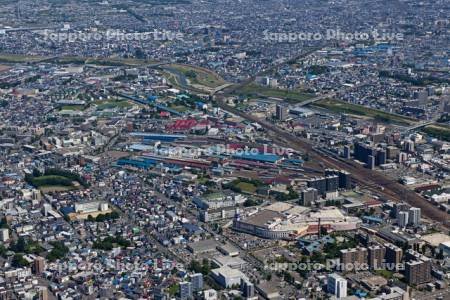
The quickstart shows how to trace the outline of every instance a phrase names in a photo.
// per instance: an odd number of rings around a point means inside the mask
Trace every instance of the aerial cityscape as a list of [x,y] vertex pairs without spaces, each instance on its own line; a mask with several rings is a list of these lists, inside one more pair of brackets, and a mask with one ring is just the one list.
[[81,299],[230,300],[286,299],[299,300],[450,300],[450,1],[444,0],[121,0],[0,0],[0,300],[77,300]]

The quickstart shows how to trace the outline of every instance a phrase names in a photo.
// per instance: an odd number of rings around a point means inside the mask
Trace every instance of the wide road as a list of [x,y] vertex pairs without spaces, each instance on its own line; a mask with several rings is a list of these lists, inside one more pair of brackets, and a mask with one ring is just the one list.
[[340,159],[324,154],[321,150],[314,147],[308,140],[295,136],[271,123],[240,111],[226,104],[223,97],[218,96],[216,99],[219,107],[243,118],[251,122],[257,123],[270,132],[275,134],[275,139],[281,144],[299,151],[308,152],[310,159],[323,163],[326,167],[345,170],[352,174],[352,180],[362,186],[384,197],[388,200],[392,200],[398,202],[404,201],[412,206],[421,208],[423,215],[431,220],[439,222],[447,228],[450,228],[450,219],[448,214],[440,210],[418,194],[395,181],[378,172],[367,169],[353,161]]

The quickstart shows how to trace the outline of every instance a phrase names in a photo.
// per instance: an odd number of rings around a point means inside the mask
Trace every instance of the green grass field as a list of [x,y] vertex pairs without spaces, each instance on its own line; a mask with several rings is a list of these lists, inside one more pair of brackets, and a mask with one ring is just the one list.
[[97,106],[97,110],[102,110],[118,108],[121,109],[130,108],[132,105],[129,101],[125,100],[98,100],[93,103]]
[[82,111],[86,108],[84,106],[80,105],[67,105],[65,106],[61,106],[59,109],[60,111],[63,110]]
[[6,71],[10,69],[10,67],[5,65],[0,65],[0,73]]
[[221,86],[227,84],[227,82],[217,74],[210,70],[203,68],[189,65],[179,64],[169,64],[161,67],[161,72],[166,79],[175,87],[183,90],[184,89],[188,90],[194,93],[208,93],[212,91],[216,88]]
[[333,112],[365,117],[372,118],[381,122],[386,123],[391,123],[401,125],[410,125],[414,124],[419,121],[411,118],[393,114],[370,108],[365,107],[360,105],[353,104],[341,101],[329,99],[325,99],[314,103],[314,107],[315,106],[329,110]]
[[263,97],[270,97],[283,99],[287,102],[292,103],[300,103],[314,97],[313,95],[304,92],[299,90],[286,90],[275,88],[260,86],[254,83],[251,83],[235,91],[235,94],[250,97],[258,96]]
[[51,57],[24,55],[4,54],[0,54],[0,63],[29,63],[47,59],[51,62],[58,64],[73,64],[80,65],[89,64],[111,66],[133,66],[150,65],[160,63],[153,60],[138,59],[130,58],[101,58],[101,59],[86,57],[69,56],[57,57],[53,58]]
[[101,65],[116,66],[136,66],[149,65],[156,64],[160,63],[158,61],[141,59],[127,58],[107,58],[99,59],[89,58],[84,62],[87,64]]
[[33,178],[33,184],[37,187],[44,193],[55,192],[59,192],[72,190],[77,188],[71,180],[63,176],[57,175],[45,175]]
[[4,54],[0,54],[0,62],[7,63],[26,63],[31,62],[38,61],[46,57],[36,56],[22,55]]
[[175,110],[181,113],[183,113],[189,110],[189,108],[185,106],[181,105],[169,105],[170,108]]
[[184,74],[189,81],[191,85],[199,85],[211,88],[215,88],[220,86],[226,84],[226,81],[224,80],[218,75],[212,71],[204,68],[189,65],[177,64],[171,64],[167,66],[166,72],[170,73],[170,69],[176,70]]
[[422,129],[421,131],[426,134],[444,141],[450,141],[450,128],[449,126],[436,124],[432,124],[427,126],[423,128]]
[[38,188],[41,192],[45,194],[46,193],[60,192],[64,192],[74,190],[77,188],[74,186],[42,186]]
[[243,192],[251,193],[255,193],[257,188],[256,187],[256,186],[250,183],[244,182],[240,182],[235,186],[238,187]]

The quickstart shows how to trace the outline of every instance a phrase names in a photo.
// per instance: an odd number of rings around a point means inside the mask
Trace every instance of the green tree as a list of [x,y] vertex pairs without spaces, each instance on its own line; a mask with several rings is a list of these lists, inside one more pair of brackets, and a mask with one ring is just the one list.
[[0,256],[4,258],[6,257],[7,249],[3,244],[0,244]]
[[53,246],[53,248],[49,253],[47,256],[47,259],[51,262],[53,262],[59,259],[63,259],[68,253],[69,252],[69,248],[68,247],[64,245],[64,243],[60,241],[55,241],[57,242],[53,242],[49,243]]
[[28,261],[22,256],[24,255],[19,254],[15,254],[12,261],[12,266],[17,267],[17,268],[24,267],[29,265]]
[[0,228],[7,229],[9,229],[9,227],[6,217],[3,217],[0,221]]
[[24,238],[20,236],[16,243],[11,246],[11,250],[17,253],[21,253],[25,252],[26,247],[26,243]]

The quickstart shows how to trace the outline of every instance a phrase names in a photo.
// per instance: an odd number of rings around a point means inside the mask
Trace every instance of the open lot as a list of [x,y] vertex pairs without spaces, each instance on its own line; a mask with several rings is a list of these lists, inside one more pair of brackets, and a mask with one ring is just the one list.
[[227,83],[220,76],[209,70],[204,68],[187,65],[181,64],[171,64],[166,67],[169,73],[174,70],[180,72],[184,75],[191,85],[200,85],[205,86],[211,88],[215,88]]
[[403,116],[392,114],[378,110],[369,108],[362,106],[358,105],[337,100],[326,99],[318,102],[314,103],[315,106],[329,110],[336,113],[341,113],[351,115],[358,117],[366,117],[370,118],[386,123],[392,123],[400,125],[409,125],[414,124],[417,120]]
[[158,61],[150,60],[139,59],[129,58],[123,59],[125,58],[110,58],[100,59],[88,58],[85,60],[85,64],[103,65],[114,66],[136,66],[149,65],[156,64],[160,63]]
[[0,66],[0,73],[3,72],[4,72],[10,69],[10,67],[9,66],[1,65]]
[[244,182],[240,182],[236,185],[241,191],[249,193],[255,193],[257,188],[256,187],[256,186],[250,183]]
[[260,86],[256,84],[252,83],[247,85],[246,85],[236,91],[235,90],[235,94],[249,97],[256,96],[269,98],[270,97],[283,99],[287,102],[292,103],[299,103],[305,101],[315,96],[312,95],[299,90],[286,90],[275,88]]
[[83,111],[85,108],[84,106],[80,105],[64,105],[66,106],[61,106],[59,109],[60,111],[65,110],[79,111]]
[[41,60],[45,58],[46,57],[38,56],[23,55],[5,54],[0,54],[0,62],[5,63],[22,63],[33,62]]
[[205,94],[210,94],[216,91],[217,88],[229,85],[224,79],[212,71],[201,67],[181,64],[171,64],[162,66],[160,70],[163,75],[173,87],[183,90],[187,90],[193,93]]
[[436,124],[432,124],[427,126],[422,129],[422,132],[439,139],[447,141],[450,141],[450,127],[445,125]]
[[132,106],[132,105],[129,101],[125,100],[98,100],[93,103],[97,106],[98,111],[99,110],[111,109],[118,108],[128,108]]
[[72,186],[43,186],[39,187],[39,189],[42,193],[46,194],[47,193],[64,192],[76,189],[76,187]]
[[[104,58],[100,59],[88,57],[71,56],[51,57],[42,56],[24,55],[4,54],[0,54],[0,62],[5,63],[28,63],[35,62],[43,60],[54,63],[59,64],[76,64],[80,65],[87,64],[95,65],[114,66],[137,66],[157,64],[160,62],[152,60],[137,59],[131,58]],[[0,66],[0,72],[2,67]]]

